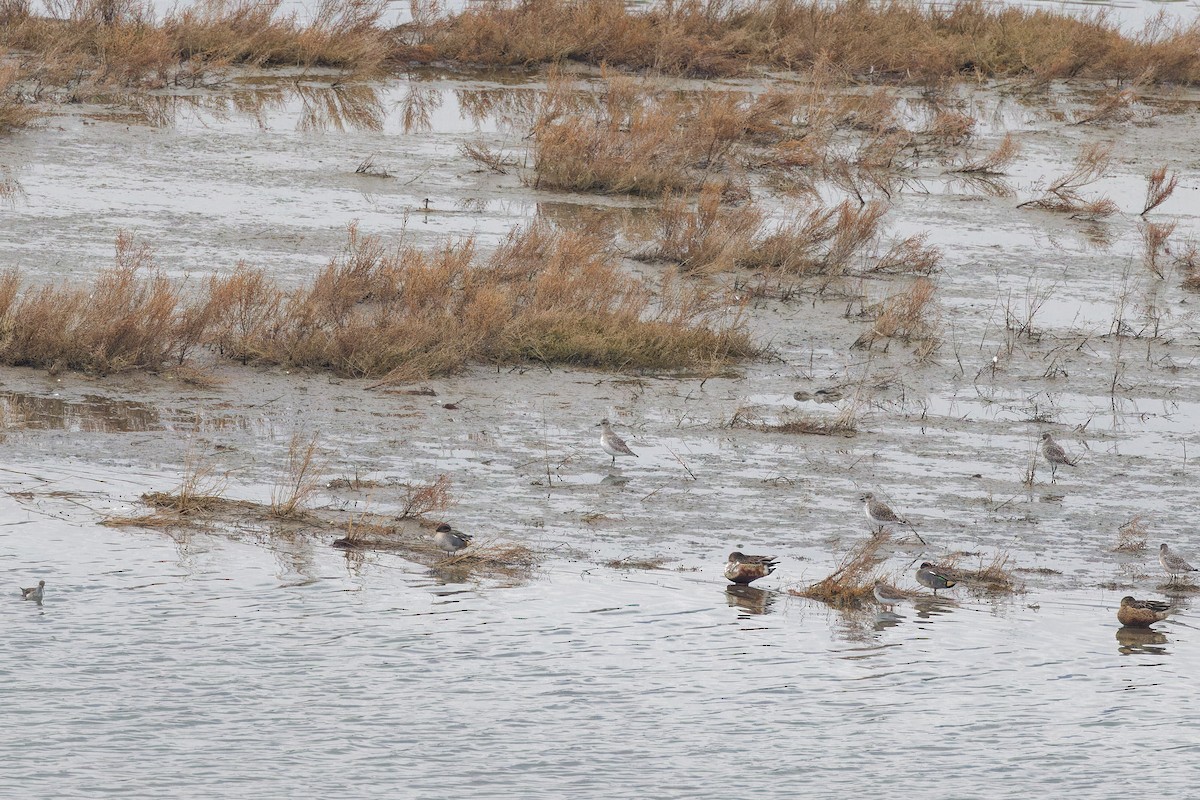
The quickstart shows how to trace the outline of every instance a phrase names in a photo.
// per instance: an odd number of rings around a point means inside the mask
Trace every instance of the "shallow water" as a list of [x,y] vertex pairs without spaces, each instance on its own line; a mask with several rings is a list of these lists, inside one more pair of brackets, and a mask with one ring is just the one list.
[[1199,639],[1187,621],[1167,623],[1158,636],[1121,642],[1112,616],[1117,594],[1091,589],[1021,597],[1014,601],[906,602],[895,613],[844,615],[780,595],[760,615],[732,605],[714,567],[698,573],[624,573],[553,562],[534,583],[505,590],[442,584],[422,570],[384,557],[356,565],[320,543],[242,542],[216,537],[125,533],[28,509],[5,499],[0,578],[7,585],[41,574],[49,582],[44,605],[5,600],[4,717],[9,736],[2,747],[8,791],[66,797],[376,795],[615,796],[713,797],[741,791],[811,794],[919,790],[934,774],[944,793],[1016,798],[1034,789],[1087,792],[1102,783],[1127,781],[1131,764],[1153,764],[1147,783],[1165,794],[1187,795],[1200,727],[1188,710]]
[[[430,383],[434,397],[367,390],[366,383],[221,365],[210,388],[144,375],[92,377],[11,369],[0,373],[6,463],[0,472],[0,593],[2,720],[0,786],[15,794],[91,797],[397,796],[690,797],[787,791],[810,796],[927,793],[996,797],[1097,793],[1094,786],[1134,780],[1164,796],[1187,796],[1198,741],[1188,682],[1200,661],[1191,594],[1178,594],[1179,616],[1140,636],[1117,628],[1119,596],[1167,593],[1153,550],[1163,539],[1200,558],[1194,523],[1200,404],[1198,315],[1175,277],[1150,286],[1137,261],[1137,218],[1146,173],[1169,153],[1182,187],[1155,217],[1179,222],[1178,239],[1197,235],[1194,116],[1184,113],[1111,129],[1066,127],[1050,113],[980,91],[993,140],[1007,127],[1021,131],[1027,151],[1008,177],[1011,196],[981,196],[930,164],[892,201],[889,236],[927,231],[946,255],[936,277],[945,330],[942,349],[923,362],[900,344],[869,354],[849,347],[866,326],[840,299],[752,300],[749,325],[779,356],[713,377],[621,376],[562,369],[476,370]],[[285,279],[301,279],[339,250],[352,220],[366,232],[434,244],[444,235],[477,235],[484,247],[537,213],[555,219],[649,202],[531,191],[514,175],[481,174],[457,149],[468,140],[520,151],[520,104],[488,104],[499,82],[432,77],[374,87],[354,105],[317,86],[305,94],[248,79],[203,99],[168,98],[158,127],[121,119],[124,109],[70,108],[47,125],[0,141],[0,162],[14,166],[25,193],[3,212],[0,258],[40,281],[89,274],[110,260],[114,233],[123,226],[152,241],[166,272],[205,275],[245,259]],[[175,488],[190,463],[210,464],[229,497],[267,501],[294,433],[319,431],[324,476],[382,478],[371,492],[319,492],[315,504],[354,511],[394,511],[400,483],[450,476],[455,504],[441,515],[484,539],[524,544],[546,559],[528,579],[439,570],[395,554],[333,550],[333,532],[240,528],[191,534],[102,527],[104,517],[142,512],[141,493]],[[882,569],[909,590],[915,562],[957,554],[966,567],[1007,553],[1022,591],[996,598],[960,590],[899,605],[844,613],[785,593],[824,577],[867,532],[857,496],[868,488],[888,496],[930,543],[896,540]],[[1102,187],[1123,209],[1101,229],[1015,206],[1070,163],[1083,140],[1117,142],[1119,162]],[[795,436],[729,425],[736,416],[775,421],[800,413],[831,416],[855,407],[859,430],[853,437]],[[781,569],[753,590],[730,591],[720,571],[733,548],[778,554]],[[641,457],[613,464],[595,447],[595,421],[607,415]],[[1162,292],[1161,338],[1113,337],[1119,320],[1144,321],[1148,293]],[[1034,448],[1048,429],[1080,460],[1053,479]],[[1138,515],[1148,527],[1148,550],[1115,554],[1117,526]],[[838,403],[796,402],[793,392],[842,386]],[[396,178],[366,178],[353,169],[372,153]],[[417,92],[430,125],[406,126],[404,105]],[[42,576],[49,586],[42,607],[15,594]],[[662,570],[613,567],[624,560],[662,560]],[[313,107],[349,112],[308,127]],[[875,300],[894,288],[879,280],[863,289]]]

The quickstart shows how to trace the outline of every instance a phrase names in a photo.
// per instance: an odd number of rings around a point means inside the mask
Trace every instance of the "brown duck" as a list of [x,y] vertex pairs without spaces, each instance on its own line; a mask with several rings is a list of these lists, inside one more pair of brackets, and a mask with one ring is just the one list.
[[1122,625],[1133,627],[1148,627],[1154,623],[1164,620],[1173,612],[1169,604],[1164,602],[1151,600],[1137,600],[1131,596],[1124,596],[1121,601],[1117,616]]
[[724,573],[727,579],[736,584],[747,585],[753,581],[771,574],[778,564],[774,556],[748,555],[736,551],[730,553]]

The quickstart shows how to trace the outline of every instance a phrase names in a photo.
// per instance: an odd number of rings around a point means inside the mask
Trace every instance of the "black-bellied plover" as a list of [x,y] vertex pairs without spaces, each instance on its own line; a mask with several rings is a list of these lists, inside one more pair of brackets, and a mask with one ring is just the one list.
[[43,602],[45,581],[40,579],[36,587],[26,588],[20,588],[22,599],[35,601],[39,604]]
[[606,417],[598,424],[602,429],[600,437],[600,444],[603,450],[612,457],[612,463],[615,464],[615,460],[618,455],[626,455],[638,457],[628,446],[625,441],[616,434],[612,429],[609,421]]
[[1051,466],[1052,472],[1052,480],[1056,479],[1056,470],[1059,465],[1076,466],[1076,460],[1069,458],[1064,448],[1058,443],[1054,439],[1050,432],[1044,432],[1041,437],[1042,444],[1041,445],[1042,454]]
[[929,562],[923,562],[916,572],[916,580],[922,585],[933,590],[935,595],[939,589],[950,589],[958,583],[957,579],[951,576],[950,571]]
[[1166,619],[1172,612],[1170,604],[1161,601],[1147,600],[1137,600],[1131,596],[1124,596],[1121,601],[1117,614],[1118,621],[1123,625],[1133,627],[1148,627],[1154,623]]
[[1183,573],[1197,571],[1197,568],[1192,566],[1184,557],[1172,552],[1166,543],[1160,544],[1159,556],[1160,564],[1167,573],[1172,583]]
[[735,551],[730,554],[724,572],[725,577],[730,581],[736,584],[747,585],[756,580],[772,573],[778,564],[774,556],[748,555]]
[[922,544],[927,544],[909,521],[897,515],[891,507],[868,491],[861,496],[864,504],[864,514],[876,529],[881,532],[888,523],[898,523],[908,526]]
[[448,523],[442,523],[437,526],[434,537],[434,541],[438,548],[446,552],[448,556],[468,546],[471,542],[473,537],[467,534],[454,530]]
[[875,580],[873,587],[873,595],[876,601],[882,605],[892,607],[906,599],[908,595],[901,590],[881,580]]

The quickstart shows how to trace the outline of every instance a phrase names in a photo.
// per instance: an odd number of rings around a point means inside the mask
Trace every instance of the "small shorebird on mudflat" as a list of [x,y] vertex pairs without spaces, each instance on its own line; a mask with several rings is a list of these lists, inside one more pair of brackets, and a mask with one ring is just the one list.
[[1172,552],[1166,543],[1161,543],[1159,553],[1159,559],[1160,563],[1169,576],[1171,583],[1175,582],[1181,574],[1188,572],[1193,572],[1198,571],[1196,567],[1192,566],[1185,558],[1176,553]]
[[747,585],[753,581],[771,574],[778,564],[774,556],[752,555],[746,555],[738,551],[733,551],[729,556],[724,572],[725,577],[730,581],[736,584]]
[[631,450],[623,439],[618,436],[612,429],[609,420],[605,417],[598,425],[602,428],[600,439],[601,448],[612,457],[612,463],[615,464],[615,460],[618,455],[626,455],[638,457],[636,453]]
[[1118,621],[1123,625],[1133,627],[1148,627],[1152,624],[1166,619],[1173,611],[1168,603],[1151,600],[1137,600],[1131,596],[1124,596],[1121,601],[1117,614]]
[[905,519],[897,515],[891,507],[868,491],[861,496],[864,504],[864,514],[876,529],[880,532],[888,523],[896,523],[908,526],[922,544],[926,544],[925,540],[920,535],[912,524]]
[[873,595],[876,601],[884,606],[893,607],[907,598],[907,593],[881,580],[875,580],[873,587]]
[[39,579],[38,586],[29,588],[20,588],[23,600],[31,600],[40,604],[43,601],[45,581]]
[[1069,458],[1064,448],[1059,443],[1055,441],[1050,432],[1044,432],[1041,437],[1042,444],[1041,445],[1042,454],[1051,466],[1052,472],[1052,481],[1056,476],[1056,470],[1059,465],[1076,466],[1076,460]]
[[435,530],[434,541],[437,547],[445,551],[448,557],[454,553],[468,546],[471,542],[473,537],[469,535],[455,530],[447,523],[441,523]]
[[922,585],[933,590],[936,596],[938,590],[951,588],[958,583],[957,579],[951,576],[950,571],[940,567],[930,562],[923,562],[916,572],[916,580]]

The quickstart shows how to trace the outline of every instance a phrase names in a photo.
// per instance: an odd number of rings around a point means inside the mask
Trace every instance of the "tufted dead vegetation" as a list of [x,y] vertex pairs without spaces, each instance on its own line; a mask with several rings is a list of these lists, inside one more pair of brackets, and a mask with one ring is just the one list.
[[403,485],[403,494],[399,503],[400,509],[397,517],[401,519],[421,518],[431,513],[444,511],[451,505],[450,480],[448,475],[440,473],[435,480],[429,483],[412,483]]
[[1138,553],[1144,551],[1147,545],[1148,533],[1148,525],[1141,515],[1136,515],[1118,527],[1116,544],[1113,549],[1117,552]]
[[1171,196],[1178,185],[1178,173],[1170,173],[1166,164],[1153,170],[1147,179],[1146,197],[1143,208],[1139,215],[1143,217],[1151,211],[1157,208]]
[[1175,265],[1183,275],[1182,285],[1185,290],[1196,292],[1200,292],[1200,247],[1195,240],[1187,240],[1175,255],[1174,260]]
[[928,354],[938,345],[938,328],[936,316],[936,286],[929,278],[919,277],[904,289],[889,296],[882,301],[864,309],[864,313],[875,317],[872,326],[853,343],[852,347],[869,349],[881,342],[886,343],[892,340],[922,343],[921,352]]
[[1116,21],[1099,15],[1076,15],[1050,9],[991,5],[970,0],[935,6],[903,2],[760,0],[738,4],[686,2],[632,8],[619,0],[531,0],[519,3],[476,4],[425,29],[421,41],[430,58],[476,64],[523,66],[571,61],[641,71],[650,70],[701,77],[739,75],[756,66],[797,70],[821,62],[851,76],[868,74],[909,82],[931,82],[962,77],[1026,77],[1041,82],[1073,77],[1130,80],[1146,74],[1151,81],[1191,83],[1200,78],[1199,32],[1192,26],[1159,17],[1138,34],[1124,34]]
[[1110,124],[1127,122],[1136,116],[1134,107],[1138,99],[1137,87],[1114,88],[1100,94],[1089,108],[1075,112],[1071,125],[1100,124]]
[[958,566],[967,554],[957,553],[939,563],[939,568],[944,568],[946,572],[973,592],[989,594],[1005,594],[1020,593],[1025,590],[1024,584],[1018,582],[1015,577],[1010,554],[1006,551],[996,551],[988,561],[982,553],[977,555],[978,560],[972,569]]
[[880,552],[891,543],[891,535],[885,532],[873,536],[850,549],[839,561],[835,570],[823,579],[802,589],[788,589],[790,594],[820,601],[838,607],[858,605],[872,597],[877,567],[886,560],[886,554]]
[[747,428],[765,433],[835,436],[852,436],[857,433],[860,415],[858,404],[851,402],[834,414],[822,415],[791,410],[787,410],[776,419],[770,420],[765,419],[749,407],[740,407],[736,409],[727,426]]
[[28,77],[38,85],[66,91],[74,98],[108,88],[150,89],[171,86],[199,87],[218,81],[230,66],[328,67],[360,73],[379,73],[395,51],[392,39],[380,23],[386,4],[381,0],[321,0],[303,21],[295,12],[285,11],[281,0],[202,0],[159,17],[151,4],[133,0],[76,0],[68,3],[50,2],[45,15],[34,13],[33,5],[8,1],[0,15],[0,30],[9,48],[38,57]]
[[1058,213],[1070,214],[1073,218],[1091,220],[1109,216],[1118,210],[1114,202],[1106,197],[1084,198],[1080,191],[1106,176],[1111,166],[1112,146],[1100,143],[1094,143],[1082,147],[1071,169],[1051,181],[1040,197],[1019,204],[1017,208],[1031,208]]
[[664,557],[657,556],[651,557],[642,557],[627,556],[605,561],[603,565],[611,569],[624,570],[637,570],[650,571],[662,569],[671,560]]
[[585,231],[565,231],[540,221],[514,232],[486,259],[476,256],[473,240],[449,241],[430,251],[350,231],[346,248],[308,283],[286,291],[263,271],[241,264],[229,274],[214,276],[194,289],[161,275],[151,249],[123,232],[117,239],[117,266],[100,272],[91,285],[73,283],[25,288],[15,271],[0,277],[0,363],[48,368],[52,365],[98,373],[137,369],[156,370],[203,354],[250,364],[272,364],[380,379],[379,386],[456,372],[471,363],[509,364],[531,362],[625,369],[690,368],[755,356],[759,352],[743,329],[738,303],[722,290],[686,284],[668,275],[654,286],[627,273],[605,238]]
[[1006,133],[1002,140],[991,151],[975,157],[965,156],[951,163],[947,171],[954,173],[987,177],[1004,175],[1006,170],[1016,159],[1020,153],[1020,143],[1011,133]]
[[1165,258],[1169,253],[1169,241],[1176,228],[1176,221],[1161,223],[1152,222],[1142,219],[1138,226],[1142,242],[1142,260],[1147,270],[1160,279],[1166,278],[1166,267],[1170,262]]
[[280,478],[272,488],[270,508],[273,517],[286,519],[301,515],[307,502],[322,486],[321,466],[317,462],[319,433],[306,436],[298,430],[290,437],[285,467]]

